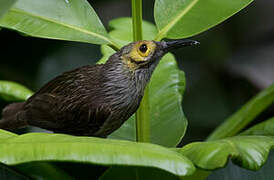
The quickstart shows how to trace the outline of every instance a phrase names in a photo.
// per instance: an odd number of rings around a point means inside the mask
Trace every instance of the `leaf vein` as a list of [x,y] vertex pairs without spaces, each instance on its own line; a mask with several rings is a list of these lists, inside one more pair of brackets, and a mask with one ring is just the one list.
[[178,15],[179,16],[175,16],[175,18],[163,28],[161,29],[155,39],[156,40],[158,41],[162,39],[164,35],[166,35],[167,32],[182,18],[186,13],[190,11],[190,9],[200,0],[193,0],[189,5],[189,6],[182,10]]

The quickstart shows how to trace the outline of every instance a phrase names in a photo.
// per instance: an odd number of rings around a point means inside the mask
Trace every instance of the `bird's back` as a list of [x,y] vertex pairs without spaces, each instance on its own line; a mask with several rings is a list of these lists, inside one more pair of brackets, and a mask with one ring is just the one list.
[[108,107],[101,107],[104,100],[104,96],[101,92],[101,73],[104,65],[90,65],[88,66],[84,66],[68,72],[63,73],[62,75],[58,76],[44,86],[36,93],[26,101],[24,108],[25,114],[25,118],[29,125],[36,126],[57,132],[79,135],[92,134],[97,131],[100,126],[104,123],[104,121],[108,116],[109,112],[107,111]]
[[84,135],[105,137],[106,136],[121,126],[137,109],[142,96],[136,94],[136,82],[129,72],[119,72],[119,68],[112,70],[108,68],[108,65],[89,65],[65,73],[55,78],[44,86],[26,102],[24,107],[25,117],[29,125],[36,126],[57,132],[78,135]]

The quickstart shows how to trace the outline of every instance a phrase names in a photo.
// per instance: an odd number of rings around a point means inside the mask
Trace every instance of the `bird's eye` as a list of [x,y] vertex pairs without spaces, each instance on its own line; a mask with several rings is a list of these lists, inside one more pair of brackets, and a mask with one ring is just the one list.
[[146,53],[147,49],[147,45],[146,44],[142,44],[139,48],[139,49],[142,53]]

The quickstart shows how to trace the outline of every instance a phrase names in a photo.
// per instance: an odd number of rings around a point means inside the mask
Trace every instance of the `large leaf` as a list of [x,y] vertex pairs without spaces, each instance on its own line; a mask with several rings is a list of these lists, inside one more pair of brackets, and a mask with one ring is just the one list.
[[16,137],[18,135],[13,133],[12,132],[6,131],[4,131],[0,129],[0,142],[3,138],[3,140],[10,138]]
[[[179,176],[190,175],[195,171],[195,168],[188,159],[176,152],[160,146],[146,143],[139,143],[127,141],[106,139],[90,137],[81,137],[59,134],[37,133],[31,133],[0,140],[0,162],[1,162],[7,165],[16,165],[23,163],[37,161],[61,161],[78,162],[105,165],[114,165],[137,166],[158,168]],[[6,131],[0,130],[0,138],[2,133]]]
[[[30,162],[28,163],[19,164],[17,165],[12,167],[12,169],[8,168],[7,166],[3,166],[9,172],[6,179],[11,178],[21,173],[23,174],[34,179],[49,179],[47,178],[55,179],[53,178],[62,179],[71,179],[70,176],[56,166],[53,165],[49,163],[43,162]],[[0,130],[0,141],[10,139],[8,138],[13,138],[18,136],[19,135],[6,131]],[[0,177],[4,174],[0,172]],[[13,170],[15,169],[16,171]]]
[[238,0],[234,1],[228,0],[156,0],[155,3],[154,15],[155,19],[159,32],[156,39],[159,40],[165,37],[172,38],[183,38],[195,35],[208,29],[223,21],[239,11],[254,0]]
[[[267,160],[268,166],[267,164],[258,172],[251,172],[238,167],[230,163],[227,167],[223,169],[216,172],[215,171],[212,173],[209,171],[202,171],[199,169],[196,170],[194,174],[184,179],[194,179],[196,180],[205,179],[204,177],[208,176],[211,173],[211,175],[207,178],[210,179],[223,179],[224,177],[228,179],[240,179],[244,178],[245,179],[250,179],[251,177],[254,179],[272,179],[272,171],[270,170],[272,166],[268,163],[272,164],[274,163],[273,158],[274,160],[274,153],[272,153],[272,156]],[[249,135],[266,136],[274,136],[274,118],[272,118],[264,122],[258,124],[254,126],[240,134],[239,135],[245,136]],[[267,174],[264,173],[266,172]]]
[[0,19],[8,10],[16,1],[17,0],[0,0]]
[[76,41],[99,44],[113,44],[110,40],[106,31],[100,20],[93,9],[86,0],[19,0],[0,21],[0,26],[19,31],[31,36],[46,38]]
[[274,138],[265,136],[237,136],[229,138],[214,141],[204,142],[197,142],[188,144],[178,151],[190,159],[198,167],[203,169],[212,170],[226,166],[227,163],[230,157],[234,163],[240,166],[250,170],[257,170],[263,166],[267,159],[270,150],[274,145]]
[[[182,105],[182,97],[185,87],[185,77],[183,72],[179,70],[174,55],[168,54],[162,58],[151,79],[149,91],[150,111],[151,127],[151,142],[154,143],[166,146],[176,146],[183,136],[187,126],[187,121],[182,110],[181,103]],[[130,42],[132,37],[131,18],[120,18],[110,22],[110,25],[113,30],[110,32],[110,36],[119,44],[124,45]],[[134,116],[132,116],[123,126],[111,135],[112,138],[135,140],[135,125]],[[153,39],[156,32],[157,32],[156,27],[149,23],[145,22],[143,24],[144,39]],[[110,48],[104,45],[102,48],[103,57],[101,63],[107,60],[107,59],[114,51]]]
[[32,91],[21,85],[17,83],[8,81],[0,81],[0,98],[1,98],[7,101],[23,101],[29,98],[33,93]]
[[235,135],[239,132],[250,123],[253,119],[274,102],[274,84],[273,84],[258,94],[253,98],[246,103],[243,107],[233,114],[221,125],[208,137],[208,140],[214,140]]

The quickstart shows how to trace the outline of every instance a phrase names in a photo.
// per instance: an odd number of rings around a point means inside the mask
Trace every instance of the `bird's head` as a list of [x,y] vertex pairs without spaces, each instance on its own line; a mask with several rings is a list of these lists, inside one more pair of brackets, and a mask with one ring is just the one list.
[[198,44],[197,41],[182,39],[177,40],[161,41],[162,42],[145,40],[133,42],[123,47],[118,51],[110,57],[104,66],[104,70],[105,82],[104,90],[106,90],[112,94],[120,94],[125,90],[131,89],[129,94],[132,93],[134,94],[143,95],[147,83],[148,83],[155,68],[163,56],[170,51],[182,47],[189,46]]
[[183,47],[199,44],[197,41],[183,39],[179,39],[177,40],[163,41],[159,42],[155,41],[145,40],[134,42],[127,45],[122,48],[119,53],[122,61],[127,65],[130,70],[134,71],[141,68],[148,67],[151,65],[156,65],[163,56],[164,55],[171,50]]

